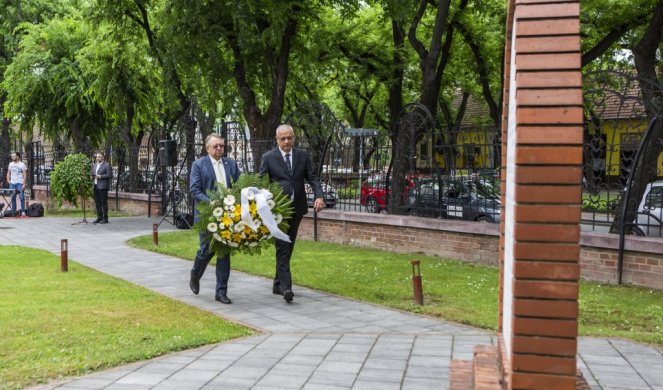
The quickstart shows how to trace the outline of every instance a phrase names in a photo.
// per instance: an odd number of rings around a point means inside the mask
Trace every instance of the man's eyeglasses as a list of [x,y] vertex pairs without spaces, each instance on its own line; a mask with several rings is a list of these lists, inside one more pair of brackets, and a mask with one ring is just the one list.
[[225,145],[223,144],[219,144],[215,145],[210,146],[215,149],[220,149],[225,147]]

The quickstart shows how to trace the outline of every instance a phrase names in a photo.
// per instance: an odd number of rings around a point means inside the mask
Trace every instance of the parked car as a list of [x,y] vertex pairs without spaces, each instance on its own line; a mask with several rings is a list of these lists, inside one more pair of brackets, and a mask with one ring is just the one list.
[[407,213],[412,215],[465,220],[490,223],[500,223],[500,204],[499,193],[489,182],[478,180],[451,178],[443,178],[429,178],[418,181],[414,187],[410,190],[407,201]]
[[[321,186],[324,194],[325,204],[325,208],[335,208],[337,201],[337,193],[335,188],[323,181],[321,181]],[[314,201],[314,194],[311,188],[307,182],[305,185],[305,189],[307,200],[308,207],[313,207]]]
[[[387,196],[388,192],[387,187],[387,176],[384,174],[372,174],[367,179],[362,182],[360,194],[360,204],[366,207],[367,212],[378,213],[387,208]],[[406,197],[410,189],[414,186],[417,179],[416,175],[408,175],[406,178],[407,182],[407,186],[405,190]],[[390,186],[394,185],[391,182]]]
[[637,220],[637,225],[634,229],[634,234],[638,235],[663,237],[663,180],[659,180],[648,184],[645,190],[643,198],[638,207]]

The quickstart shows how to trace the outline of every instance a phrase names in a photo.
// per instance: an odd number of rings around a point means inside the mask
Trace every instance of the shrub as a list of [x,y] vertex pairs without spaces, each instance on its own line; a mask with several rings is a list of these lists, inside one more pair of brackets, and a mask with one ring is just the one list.
[[51,175],[50,189],[53,197],[58,203],[58,207],[62,206],[63,201],[66,201],[77,207],[79,195],[88,198],[92,195],[91,164],[91,159],[81,153],[77,154],[68,155],[64,160],[56,164],[54,170]]

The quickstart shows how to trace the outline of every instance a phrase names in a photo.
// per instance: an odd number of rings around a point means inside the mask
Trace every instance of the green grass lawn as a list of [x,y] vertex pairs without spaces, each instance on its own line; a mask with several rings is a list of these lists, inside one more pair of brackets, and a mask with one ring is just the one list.
[[[492,267],[478,266],[463,262],[416,254],[402,254],[335,244],[298,240],[292,261],[293,283],[360,300],[493,330],[497,329],[498,270]],[[580,282],[580,305],[579,334],[606,337],[618,337],[663,346],[663,291],[636,287],[607,285],[596,283]],[[160,234],[158,247],[152,246],[152,235],[139,237],[130,241],[131,245],[192,260],[197,249],[197,233],[191,230]],[[272,278],[275,266],[274,253],[271,247],[261,255],[252,257],[240,255],[233,256],[232,265],[233,269]],[[420,260],[425,306],[413,305],[410,261],[414,259]]]
[[223,341],[251,334],[252,330],[227,322],[212,314],[90,269],[70,260],[68,273],[59,272],[60,258],[46,251],[13,246],[0,246],[0,349],[0,389],[16,389],[67,376],[84,374],[92,371],[161,355],[166,353]]

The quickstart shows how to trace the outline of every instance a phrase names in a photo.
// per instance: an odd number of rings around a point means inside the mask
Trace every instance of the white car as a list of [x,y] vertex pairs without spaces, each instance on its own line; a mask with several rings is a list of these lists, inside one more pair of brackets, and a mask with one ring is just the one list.
[[[334,208],[337,202],[337,193],[335,188],[321,180],[321,186],[324,194],[325,204],[325,208]],[[307,199],[307,203],[309,207],[313,207],[314,201],[314,195],[312,190],[308,183],[305,183],[305,188]]]
[[659,180],[647,185],[643,198],[638,207],[637,221],[637,225],[634,229],[636,235],[656,236],[663,237],[663,180]]

